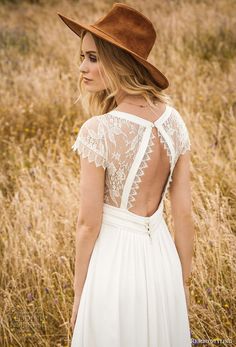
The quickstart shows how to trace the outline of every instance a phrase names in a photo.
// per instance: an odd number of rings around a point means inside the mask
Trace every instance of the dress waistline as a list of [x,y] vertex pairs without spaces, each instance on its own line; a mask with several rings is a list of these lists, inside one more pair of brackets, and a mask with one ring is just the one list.
[[141,216],[130,211],[126,209],[117,207],[104,203],[103,208],[103,223],[107,224],[111,224],[117,226],[122,226],[129,229],[133,229],[136,231],[146,232],[150,236],[152,232],[156,230],[159,224],[164,221],[163,212],[163,205],[162,201],[158,208],[153,215],[149,216]]

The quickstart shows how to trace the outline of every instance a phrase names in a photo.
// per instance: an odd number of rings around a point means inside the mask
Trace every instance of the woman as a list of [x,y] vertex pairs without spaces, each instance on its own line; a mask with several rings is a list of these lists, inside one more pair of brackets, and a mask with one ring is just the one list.
[[[82,104],[92,116],[84,123],[72,148],[80,153],[80,206],[77,227],[74,291],[75,295],[71,323],[73,331],[72,347],[191,347],[191,340],[187,307],[189,303],[188,283],[190,278],[194,231],[191,213],[190,180],[189,166],[190,160],[190,142],[186,126],[178,111],[168,103],[170,98],[162,92],[169,86],[167,78],[146,59],[155,42],[156,34],[152,23],[138,11],[124,4],[115,3],[109,13],[91,25],[83,25],[59,14],[68,27],[81,37],[81,58],[79,87],[82,97]],[[163,217],[163,202],[169,187],[175,231],[175,243]]]

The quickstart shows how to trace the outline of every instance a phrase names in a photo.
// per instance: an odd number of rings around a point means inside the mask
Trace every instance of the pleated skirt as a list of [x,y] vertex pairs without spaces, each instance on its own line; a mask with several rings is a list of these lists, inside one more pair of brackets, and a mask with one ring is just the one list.
[[104,203],[102,225],[91,256],[87,274],[82,293],[72,338],[71,347],[191,347],[191,338],[189,321],[182,276],[182,270],[180,260],[173,239],[163,216],[163,203],[151,217],[140,216],[125,209],[112,206]]

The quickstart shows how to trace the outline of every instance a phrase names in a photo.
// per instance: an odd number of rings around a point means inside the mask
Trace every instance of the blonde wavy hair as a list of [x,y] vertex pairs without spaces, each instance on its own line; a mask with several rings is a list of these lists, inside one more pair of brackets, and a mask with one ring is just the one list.
[[[104,70],[108,81],[109,87],[101,91],[95,92],[93,93],[87,92],[83,85],[82,74],[79,77],[78,84],[79,96],[75,103],[80,100],[83,110],[91,116],[108,113],[117,106],[115,97],[120,88],[129,94],[138,96],[143,96],[149,104],[155,107],[156,102],[161,102],[166,104],[173,105],[172,98],[157,86],[150,73],[127,52],[116,46],[96,36],[91,33],[95,42],[100,63]],[[78,54],[80,59],[83,39],[87,31],[83,30],[81,37],[80,45]],[[102,79],[102,75],[100,71],[100,75]]]

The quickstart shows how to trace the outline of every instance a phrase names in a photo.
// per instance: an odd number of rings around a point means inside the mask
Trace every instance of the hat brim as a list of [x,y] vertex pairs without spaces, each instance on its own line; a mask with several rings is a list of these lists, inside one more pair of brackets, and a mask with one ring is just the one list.
[[157,84],[161,89],[165,89],[169,86],[169,82],[162,72],[149,62],[145,59],[131,51],[125,47],[108,35],[102,31],[98,29],[92,25],[89,25],[81,24],[67,17],[66,17],[59,13],[57,13],[58,15],[62,20],[74,33],[80,37],[81,37],[82,31],[83,30],[84,30],[88,31],[105,40],[109,42],[131,54],[134,58],[136,60],[144,66],[149,72]]

